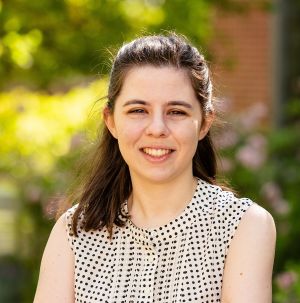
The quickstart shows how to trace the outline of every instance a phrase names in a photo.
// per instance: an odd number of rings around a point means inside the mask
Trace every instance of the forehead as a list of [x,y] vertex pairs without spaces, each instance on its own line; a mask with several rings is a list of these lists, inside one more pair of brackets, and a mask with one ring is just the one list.
[[121,91],[119,95],[119,99],[138,98],[149,101],[156,100],[185,100],[196,101],[195,93],[191,83],[187,70],[168,66],[158,67],[147,65],[146,66],[136,67],[133,68],[128,71],[124,79]]

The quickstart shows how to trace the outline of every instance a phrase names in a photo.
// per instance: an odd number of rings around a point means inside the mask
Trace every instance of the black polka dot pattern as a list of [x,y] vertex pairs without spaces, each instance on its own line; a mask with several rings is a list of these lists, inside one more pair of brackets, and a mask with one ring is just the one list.
[[[74,237],[71,232],[71,217],[77,205],[66,211],[68,239],[75,256],[75,302],[93,303],[98,302],[137,302],[141,303],[160,302],[166,303],[189,302],[201,302],[206,303],[221,302],[221,290],[224,265],[230,242],[244,213],[254,202],[246,198],[238,199],[233,194],[199,179],[197,188],[192,199],[180,215],[167,224],[159,228],[145,229],[139,228],[129,220],[124,228],[115,227],[113,239],[109,241],[107,229],[86,232],[79,228],[79,237]],[[122,208],[124,212],[128,211],[126,201]]]

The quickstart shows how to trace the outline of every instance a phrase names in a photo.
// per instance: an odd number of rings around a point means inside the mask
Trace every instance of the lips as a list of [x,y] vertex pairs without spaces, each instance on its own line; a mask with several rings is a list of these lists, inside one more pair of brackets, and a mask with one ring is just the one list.
[[141,149],[144,153],[153,157],[161,157],[166,155],[169,154],[175,150],[170,149],[160,148],[152,148],[146,147]]

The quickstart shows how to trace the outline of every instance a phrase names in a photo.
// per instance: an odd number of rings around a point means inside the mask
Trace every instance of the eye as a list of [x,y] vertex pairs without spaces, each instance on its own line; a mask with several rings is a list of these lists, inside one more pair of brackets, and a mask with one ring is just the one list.
[[130,109],[128,112],[129,114],[133,113],[131,114],[143,114],[147,112],[145,110],[141,108],[136,108],[138,109]]
[[170,113],[168,114],[176,116],[182,116],[187,114],[183,111],[179,110],[172,110],[168,112]]

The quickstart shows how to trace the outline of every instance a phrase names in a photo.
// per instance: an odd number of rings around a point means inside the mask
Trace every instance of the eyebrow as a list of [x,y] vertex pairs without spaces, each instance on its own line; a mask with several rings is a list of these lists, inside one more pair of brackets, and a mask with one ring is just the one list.
[[130,105],[139,104],[143,105],[147,105],[148,103],[146,101],[138,100],[130,100],[126,102],[123,106],[124,107]]
[[[192,105],[184,101],[176,100],[172,101],[168,101],[167,104],[168,106],[173,105],[182,106],[189,109],[192,109]],[[141,100],[129,100],[122,106],[124,107],[130,105],[136,104],[145,105],[149,105],[149,103],[145,101]]]
[[192,105],[184,101],[174,100],[176,101],[171,101],[167,102],[167,105],[175,105],[182,106],[187,108],[192,109]]

